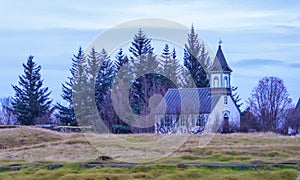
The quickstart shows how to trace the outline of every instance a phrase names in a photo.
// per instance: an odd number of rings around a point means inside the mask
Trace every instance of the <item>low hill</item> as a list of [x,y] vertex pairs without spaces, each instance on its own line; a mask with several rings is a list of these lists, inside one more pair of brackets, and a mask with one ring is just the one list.
[[[91,145],[84,135],[80,133],[64,133],[31,127],[21,127],[10,129],[0,129],[0,161],[4,162],[11,161],[63,161],[67,162],[95,160],[102,155],[108,156],[114,159],[126,159],[126,156],[130,156],[134,161],[140,158],[139,154],[155,153],[159,153],[160,149],[156,147],[146,152],[144,148],[131,147],[127,148],[125,154],[125,149],[118,142],[114,142],[112,137],[120,137],[126,143],[139,145],[140,142],[146,142],[157,138],[161,138],[162,136],[154,134],[105,135],[93,135],[99,144],[97,151],[95,144]],[[188,137],[186,142],[180,147],[172,150],[174,151],[166,157],[157,161],[162,162],[180,162],[184,161],[193,162],[251,162],[300,162],[300,136],[283,136],[271,133],[263,133],[241,134],[237,133],[235,134],[215,134],[211,141],[207,145],[203,147],[198,146],[200,139],[206,137],[197,135],[192,135]],[[105,149],[105,151],[100,150]]]

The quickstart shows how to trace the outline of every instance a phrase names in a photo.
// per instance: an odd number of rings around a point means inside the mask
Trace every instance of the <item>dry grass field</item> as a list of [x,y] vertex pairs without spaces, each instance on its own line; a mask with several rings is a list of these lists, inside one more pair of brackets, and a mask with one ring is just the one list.
[[[180,147],[173,147],[165,149],[163,144],[160,144],[161,147],[153,147],[152,141],[163,138],[161,135],[149,134],[113,135],[101,135],[89,134],[86,136],[80,133],[63,133],[31,127],[19,127],[21,128],[4,129],[0,129],[0,166],[4,166],[18,164],[50,163],[51,162],[67,164],[62,168],[55,170],[44,169],[39,166],[36,170],[31,166],[16,172],[6,171],[0,169],[0,179],[24,179],[28,178],[35,179],[103,179],[110,177],[109,179],[185,179],[190,179],[202,177],[206,179],[216,179],[217,176],[226,179],[251,179],[252,176],[259,179],[295,179],[299,175],[300,151],[300,136],[283,136],[270,133],[240,134],[223,134],[207,135],[201,136],[197,135],[185,136],[186,141]],[[250,168],[246,169],[220,167],[218,168],[207,167],[199,168],[193,166],[185,168],[178,168],[175,163],[192,162],[206,163],[208,162],[229,163],[243,163],[247,164],[268,163],[294,163],[292,168],[281,168],[276,166],[266,170],[254,171]],[[83,170],[78,166],[78,162],[84,162],[99,161],[98,157],[105,155],[113,158],[110,162],[124,163],[119,160],[129,160],[139,162],[153,160],[157,164],[146,167],[142,165],[135,167],[106,167],[87,169]],[[208,137],[212,139],[204,146],[199,146],[202,140]],[[175,141],[180,137],[178,135],[170,136],[170,142]],[[151,158],[154,157],[160,157],[164,155],[168,155],[163,158]],[[163,152],[172,149],[171,153]],[[91,139],[92,145],[87,139]],[[174,163],[167,165],[170,162]],[[163,174],[158,175],[159,172]]]
[[[139,147],[140,144],[157,139],[161,138],[161,135],[149,134],[113,135],[92,135],[94,145],[91,145],[85,136],[79,133],[64,133],[36,128],[28,127],[10,129],[0,129],[0,160],[13,161],[64,161],[71,162],[75,161],[94,160],[101,155],[109,156],[115,159],[125,159],[127,155],[131,155],[133,161],[141,154],[150,153],[159,153],[159,151],[164,150],[164,145],[159,145],[162,147],[149,147],[145,145]],[[204,137],[197,135],[193,135],[185,137],[187,140],[179,147],[174,147],[171,153],[166,153],[168,156],[158,161],[174,161],[229,162],[251,162],[255,161],[272,162],[300,162],[300,136],[282,136],[271,133],[237,134],[218,134],[214,135],[209,143],[205,146],[199,148],[199,143]],[[170,136],[169,134],[170,141],[178,139],[178,135]],[[125,150],[121,143],[128,144]],[[114,140],[117,138],[122,140]]]

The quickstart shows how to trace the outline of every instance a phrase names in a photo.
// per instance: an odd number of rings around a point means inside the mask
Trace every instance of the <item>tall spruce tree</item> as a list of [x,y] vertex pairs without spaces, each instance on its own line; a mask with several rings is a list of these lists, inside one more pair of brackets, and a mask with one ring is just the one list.
[[194,27],[192,24],[190,33],[188,35],[188,42],[185,46],[185,49],[189,52],[190,56],[192,56],[196,58],[200,63],[205,71],[206,72],[208,72],[211,66],[210,58],[208,53],[206,50],[204,42],[200,42],[199,39],[198,35],[195,31]]
[[149,72],[159,72],[159,62],[156,57],[157,56],[153,53],[153,49],[154,49],[151,45],[151,41],[142,30],[140,28],[137,34],[136,33],[129,49],[129,50],[132,54],[131,60],[135,68],[134,70],[136,74],[143,74]]
[[58,111],[56,114],[56,116],[59,120],[62,125],[71,125],[73,126],[78,125],[75,114],[74,110],[74,106],[72,96],[73,93],[72,90],[78,69],[78,67],[80,60],[84,58],[84,54],[82,48],[80,47],[78,51],[77,55],[73,55],[71,68],[70,69],[71,76],[69,78],[68,76],[68,81],[63,84],[62,85],[62,93],[61,97],[62,97],[65,102],[66,100],[67,105],[64,105],[58,102],[55,106]]
[[125,88],[123,87],[127,87],[130,86],[134,79],[134,72],[132,62],[131,64],[128,58],[126,54],[125,56],[121,47],[118,52],[116,56],[115,55],[115,60],[113,64],[114,69],[115,73],[115,79],[117,87],[116,88],[120,89],[120,90]]
[[148,105],[149,98],[153,95],[156,83],[154,82],[158,79],[156,73],[159,74],[160,69],[159,65],[159,61],[157,60],[156,56],[153,52],[153,48],[151,45],[151,40],[147,38],[147,37],[140,28],[138,32],[134,37],[132,44],[129,50],[132,54],[131,58],[131,62],[133,65],[134,77],[137,79],[133,82],[130,94],[130,102],[133,109],[137,114],[148,114],[143,112]]
[[206,60],[209,62],[209,58],[207,52],[205,52],[204,45],[199,43],[198,34],[194,32],[194,28],[192,25],[191,30],[191,31],[188,35],[188,44],[185,45],[184,54],[184,65],[189,71],[195,83],[196,87],[200,88],[203,87],[208,87],[209,83],[206,72],[209,70],[204,69],[210,65],[206,64],[204,63],[206,62],[200,62]]
[[92,48],[88,56],[87,57],[87,72],[88,80],[91,84],[93,86],[95,85],[95,81],[98,74],[98,72],[102,62],[101,63],[100,53],[99,53],[94,49],[96,48]]
[[47,87],[43,89],[43,81],[40,74],[41,66],[37,66],[33,60],[34,56],[29,56],[26,64],[23,64],[24,70],[24,75],[19,76],[19,85],[14,85],[12,86],[15,91],[15,95],[12,100],[12,104],[14,112],[17,116],[18,122],[22,125],[33,125],[36,123],[36,119],[43,116],[51,111],[51,107],[52,100],[50,100],[49,96],[51,92],[49,92]]
[[[161,85],[161,68],[159,64],[159,61],[153,50],[155,49],[151,46],[151,41],[141,29],[134,35],[133,40],[129,49],[132,55],[129,63],[132,64],[133,70],[133,81],[129,93],[129,101],[131,108],[133,112],[141,116],[145,116],[149,114],[151,110],[149,106],[149,100],[152,95],[159,93]],[[154,132],[154,126],[147,128],[133,128],[134,132]]]
[[116,72],[119,72],[120,68],[126,64],[128,63],[128,57],[125,55],[124,54],[122,48],[120,48],[115,58],[114,64],[114,68]]
[[86,67],[86,85],[83,85],[87,88],[86,89],[84,94],[86,94],[85,101],[86,99],[85,114],[86,114],[83,120],[80,121],[81,125],[88,125],[95,124],[98,117],[98,111],[96,107],[95,109],[96,100],[95,95],[96,81],[98,73],[99,70],[102,62],[101,60],[100,53],[95,50],[95,47],[93,47],[87,56],[86,59],[87,66]]
[[116,116],[112,102],[111,95],[111,87],[114,80],[115,74],[116,73],[113,61],[110,58],[107,53],[105,49],[102,49],[100,53],[99,54],[100,62],[102,62],[102,64],[99,70],[96,80],[95,90],[95,94],[96,104],[100,115],[102,119],[108,128],[112,131],[112,126],[116,124],[118,124],[118,117]]
[[144,34],[144,33],[141,28],[140,28],[137,34],[134,35],[134,38],[132,44],[131,42],[132,46],[129,49],[133,56],[133,58],[139,58],[140,56],[150,54],[148,53],[153,53],[153,49],[154,49],[151,45],[151,40],[147,38],[146,34]]
[[85,125],[89,123],[90,111],[91,105],[90,107],[91,98],[90,93],[92,88],[93,89],[90,85],[90,81],[89,80],[92,76],[92,74],[89,74],[88,69],[87,57],[85,55],[83,51],[82,50],[81,55],[82,56],[77,56],[77,65],[75,70],[74,79],[72,90],[73,107],[75,112],[77,122],[81,125]]
[[102,62],[102,64],[97,75],[96,82],[95,90],[96,96],[96,100],[97,98],[98,102],[102,102],[105,98],[110,90],[112,83],[114,79],[115,73],[114,65],[107,53],[105,49],[102,49],[99,55],[100,62]]
[[181,72],[181,66],[177,57],[175,48],[173,48],[172,52],[170,52],[168,44],[165,44],[160,60],[161,60],[160,66],[161,64],[164,73],[162,74],[168,75],[166,76],[171,78],[176,82],[172,82],[177,85],[181,86],[181,82],[180,79],[182,75]]
[[180,72],[183,75],[181,76],[180,77],[180,83],[181,87],[186,88],[194,88],[196,86],[195,83],[195,82],[192,76],[191,75],[190,71],[186,68],[188,67],[183,66],[185,67],[181,67]]
[[127,133],[131,132],[129,124],[132,119],[132,117],[130,111],[126,105],[128,101],[128,96],[126,99],[126,92],[128,92],[128,89],[131,84],[132,81],[134,80],[132,76],[133,72],[133,67],[131,63],[130,65],[127,55],[124,54],[122,49],[121,47],[115,57],[115,60],[113,61],[113,65],[115,73],[114,78],[114,85],[112,88],[111,93],[114,93],[111,96],[114,103],[113,108],[114,109],[122,112],[126,112],[124,116],[122,114],[120,118],[120,116],[116,114],[112,121],[112,132],[115,133]]

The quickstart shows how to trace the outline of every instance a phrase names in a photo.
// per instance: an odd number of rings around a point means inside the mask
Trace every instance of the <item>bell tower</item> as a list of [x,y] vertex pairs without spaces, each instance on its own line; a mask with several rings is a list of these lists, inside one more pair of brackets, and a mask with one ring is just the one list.
[[217,95],[215,94],[224,95],[231,95],[231,73],[232,71],[227,62],[221,48],[222,41],[220,39],[218,50],[216,55],[212,66],[209,71],[209,75],[211,92],[212,95]]

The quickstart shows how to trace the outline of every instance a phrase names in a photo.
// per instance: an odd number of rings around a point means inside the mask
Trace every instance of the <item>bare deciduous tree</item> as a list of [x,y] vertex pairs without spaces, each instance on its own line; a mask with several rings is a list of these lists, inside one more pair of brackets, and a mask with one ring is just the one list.
[[15,124],[16,122],[16,116],[17,115],[13,114],[13,108],[11,102],[11,98],[9,97],[4,97],[6,98],[1,98],[0,101],[1,105],[0,109],[1,108],[0,114],[1,124],[9,125],[11,124]]
[[259,129],[263,131],[270,131],[277,132],[283,127],[285,118],[290,107],[292,101],[282,80],[276,77],[265,77],[260,80],[257,87],[255,87],[249,99],[250,108],[252,113],[258,118],[260,128]]

